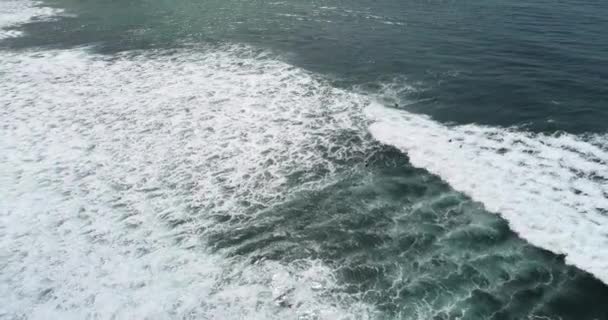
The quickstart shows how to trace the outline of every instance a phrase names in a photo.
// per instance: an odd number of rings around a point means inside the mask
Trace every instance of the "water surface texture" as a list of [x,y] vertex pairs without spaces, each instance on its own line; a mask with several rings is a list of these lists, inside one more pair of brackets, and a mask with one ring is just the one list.
[[428,0],[280,1],[195,0],[51,1],[0,0],[0,319],[608,319],[608,87],[608,4],[598,1],[495,0],[443,1]]

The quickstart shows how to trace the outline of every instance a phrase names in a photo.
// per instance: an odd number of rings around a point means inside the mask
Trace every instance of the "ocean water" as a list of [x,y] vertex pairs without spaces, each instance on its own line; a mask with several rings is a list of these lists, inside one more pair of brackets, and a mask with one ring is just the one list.
[[342,1],[136,0],[110,1],[45,0],[0,0],[0,319],[608,319],[608,51],[608,4],[599,1],[431,0]]

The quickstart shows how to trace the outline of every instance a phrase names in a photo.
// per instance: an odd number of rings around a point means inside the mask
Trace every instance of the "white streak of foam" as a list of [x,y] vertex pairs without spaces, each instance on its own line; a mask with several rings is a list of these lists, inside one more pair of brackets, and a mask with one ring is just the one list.
[[48,19],[56,16],[62,12],[62,10],[41,6],[41,3],[37,1],[15,0],[0,0],[0,40],[8,38],[21,36],[22,32],[15,30],[6,30],[5,28],[12,27],[29,21],[34,18],[39,19]]
[[407,153],[412,164],[425,169],[441,177],[456,189],[470,195],[474,200],[482,202],[488,210],[498,213],[508,220],[513,230],[533,244],[560,254],[565,254],[567,262],[590,272],[608,284],[608,211],[608,153],[605,136],[582,137],[569,134],[549,135],[528,133],[510,129],[495,128],[475,125],[445,126],[427,117],[373,104],[364,111],[372,122],[369,130],[376,139],[383,143],[392,145]]
[[[339,169],[333,160],[348,158],[356,146],[332,145],[331,138],[345,130],[363,132],[355,116],[366,101],[359,96],[329,87],[300,70],[269,58],[260,57],[243,47],[228,47],[214,50],[128,53],[108,58],[80,50],[1,53],[0,76],[0,316],[36,319],[99,319],[172,318],[231,319],[366,318],[368,308],[340,291],[331,268],[317,261],[250,263],[246,256],[229,258],[208,251],[204,239],[208,231],[230,227],[213,221],[214,213],[230,216],[250,214],[251,205],[272,206],[300,188],[314,187]],[[289,176],[299,171],[301,184],[288,183]],[[283,307],[277,299],[290,299]]]

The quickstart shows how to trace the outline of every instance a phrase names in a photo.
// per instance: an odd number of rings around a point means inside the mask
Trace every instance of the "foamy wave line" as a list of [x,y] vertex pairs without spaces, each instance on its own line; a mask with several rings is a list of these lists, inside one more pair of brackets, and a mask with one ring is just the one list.
[[363,97],[331,87],[303,71],[240,46],[198,51],[158,52],[130,52],[109,58],[78,50],[3,53],[0,68],[0,178],[0,213],[2,260],[0,279],[0,316],[36,318],[79,318],[91,317],[129,319],[142,317],[233,319],[365,318],[374,314],[369,307],[341,291],[331,268],[318,261],[275,262],[260,260],[252,265],[247,257],[229,258],[210,252],[204,240],[208,233],[239,226],[223,225],[214,220],[214,215],[254,217],[259,208],[277,204],[302,188],[314,188],[341,170],[335,161],[365,154],[365,146],[334,141],[344,131],[365,133],[359,114],[366,101]]
[[369,130],[376,139],[383,143],[394,146],[406,153],[413,165],[427,170],[441,177],[456,189],[483,203],[488,210],[501,214],[519,235],[535,245],[566,256],[567,263],[575,265],[591,273],[608,284],[608,172],[608,147],[606,136],[598,135],[584,137],[568,134],[544,135],[505,129],[474,125],[445,126],[427,117],[373,104],[364,111],[371,123]]
[[8,38],[17,37],[22,35],[21,31],[11,30],[5,30],[7,28],[19,25],[27,22],[35,18],[38,19],[48,19],[56,16],[62,13],[63,10],[41,6],[43,5],[40,1],[2,0],[0,3],[0,40]]
[[[259,260],[253,264],[245,257],[230,258],[211,252],[204,241],[206,233],[224,228],[212,219],[214,215],[250,215],[254,208],[277,204],[299,189],[313,188],[338,170],[331,159],[349,158],[353,152],[365,153],[354,146],[338,146],[330,148],[332,133],[361,127],[351,111],[365,99],[330,87],[298,69],[241,46],[227,46],[222,48],[173,52],[129,52],[109,60],[82,50],[14,52],[1,52],[0,79],[0,217],[0,317],[38,319],[58,318],[65,319],[101,318],[306,319],[369,318],[375,312],[352,296],[342,292],[331,268],[316,259],[282,262]],[[63,11],[44,7],[38,1],[0,1],[0,30],[39,18],[49,18]],[[18,31],[0,31],[0,38],[19,36]],[[289,185],[290,176],[298,176],[300,188]]]

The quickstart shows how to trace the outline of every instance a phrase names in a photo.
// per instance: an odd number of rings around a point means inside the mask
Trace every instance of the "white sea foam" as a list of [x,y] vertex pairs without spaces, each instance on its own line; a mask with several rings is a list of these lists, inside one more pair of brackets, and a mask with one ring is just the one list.
[[[298,69],[239,46],[196,50],[131,52],[110,57],[92,54],[85,49],[2,53],[0,68],[0,281],[0,317],[38,319],[114,318],[118,319],[151,318],[255,319],[366,318],[374,312],[351,295],[341,294],[332,269],[318,261],[279,262],[262,260],[252,264],[248,259],[209,252],[206,235],[230,226],[213,221],[212,215],[238,216],[255,214],[249,208],[273,206],[299,190],[329,182],[339,169],[336,160],[347,159],[360,150],[346,144],[335,145],[331,139],[345,132],[363,133],[360,109],[368,102],[363,97],[333,88]],[[287,181],[295,175],[299,181],[296,188]]]
[[537,246],[565,255],[567,262],[590,272],[608,284],[608,211],[608,149],[606,145],[606,136],[598,135],[585,137],[568,134],[544,135],[515,130],[474,125],[445,126],[427,117],[377,105],[371,105],[365,112],[372,123],[368,129],[375,138],[384,143],[397,147],[408,155],[412,164],[438,175],[456,189],[470,195],[474,200],[482,202],[488,210],[501,214],[520,236]]
[[[303,188],[314,188],[331,180],[340,169],[338,162],[366,152],[368,145],[333,143],[341,133],[365,135],[361,109],[370,103],[365,97],[333,88],[303,71],[243,47],[225,47],[219,49],[135,52],[108,57],[77,50],[1,53],[0,74],[0,317],[38,319],[99,319],[167,318],[246,319],[367,318],[374,312],[352,296],[342,293],[331,268],[319,261],[280,262],[263,260],[255,262],[211,252],[205,240],[206,233],[228,227],[209,218],[214,215],[252,215],[250,208],[273,206]],[[537,245],[568,254],[568,260],[605,279],[605,237],[600,230],[606,219],[596,209],[606,208],[606,146],[602,136],[586,141],[574,136],[547,137],[482,127],[446,127],[423,117],[373,105],[366,112],[375,122],[369,130],[382,142],[393,144],[408,152],[414,164],[431,170],[510,220],[515,230]],[[3,1],[0,28],[27,21],[33,16],[48,16],[57,12],[23,1]],[[288,182],[293,175],[299,178],[298,189]]]
[[33,1],[9,0],[0,0],[0,40],[7,38],[20,36],[22,32],[15,30],[5,30],[7,28],[27,22],[33,19],[48,19],[56,16],[62,12],[62,10],[41,6],[41,2]]
[[[229,227],[214,222],[211,216],[251,214],[250,206],[269,207],[303,188],[310,188],[329,179],[337,169],[332,160],[348,157],[354,151],[343,148],[318,149],[319,144],[331,148],[330,135],[361,125],[348,114],[363,102],[358,96],[330,88],[304,72],[243,47],[226,47],[214,50],[169,52],[134,52],[110,57],[91,54],[86,50],[1,52],[0,74],[0,318],[50,319],[123,319],[146,318],[248,319],[367,318],[371,311],[353,297],[341,293],[330,268],[315,260],[284,262],[260,260],[252,264],[249,260],[210,252],[205,241],[207,233]],[[28,1],[4,1],[0,3],[0,27],[7,27],[60,12]],[[298,188],[288,188],[287,178],[296,173],[301,182]]]

